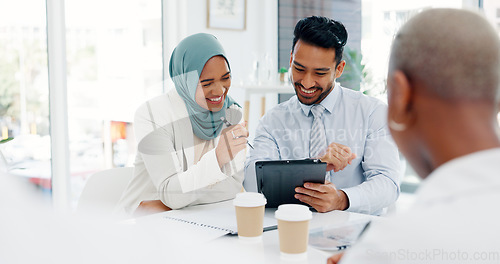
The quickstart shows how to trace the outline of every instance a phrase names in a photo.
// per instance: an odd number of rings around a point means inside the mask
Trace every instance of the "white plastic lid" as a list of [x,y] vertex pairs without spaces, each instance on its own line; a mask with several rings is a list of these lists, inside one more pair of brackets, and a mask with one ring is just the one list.
[[233,205],[235,206],[244,207],[254,207],[266,205],[267,201],[263,194],[254,192],[241,192],[243,193],[238,193],[233,201]]
[[282,204],[284,205],[280,205],[275,213],[275,218],[286,221],[304,221],[312,219],[312,213],[307,206],[296,204]]

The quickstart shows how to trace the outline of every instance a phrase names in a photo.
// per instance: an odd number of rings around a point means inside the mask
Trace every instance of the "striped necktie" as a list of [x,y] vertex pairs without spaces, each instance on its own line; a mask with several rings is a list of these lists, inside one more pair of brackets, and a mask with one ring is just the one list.
[[317,104],[319,105],[314,105],[311,109],[312,115],[313,113],[314,118],[311,131],[310,146],[310,158],[318,158],[324,155],[327,148],[326,136],[325,131],[324,125],[321,118],[324,112],[325,108],[321,105]]

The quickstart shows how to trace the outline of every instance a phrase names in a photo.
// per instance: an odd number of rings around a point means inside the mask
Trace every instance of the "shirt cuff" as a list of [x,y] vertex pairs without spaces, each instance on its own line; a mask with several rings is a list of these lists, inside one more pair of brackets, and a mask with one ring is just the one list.
[[196,169],[190,167],[191,172],[187,174],[183,175],[185,177],[179,177],[179,180],[181,187],[182,192],[185,193],[203,188],[217,183],[226,179],[227,175],[222,172],[218,164],[217,158],[215,152],[214,148],[203,155],[199,162],[195,165]]
[[346,195],[349,201],[349,207],[345,210],[347,211],[354,212],[358,212],[361,206],[361,199],[359,191],[356,187],[350,187],[352,188],[341,189]]
[[237,173],[244,170],[244,167],[245,155],[244,151],[240,151],[234,158],[234,159],[230,161],[222,167],[221,171],[226,175],[229,177],[236,174]]

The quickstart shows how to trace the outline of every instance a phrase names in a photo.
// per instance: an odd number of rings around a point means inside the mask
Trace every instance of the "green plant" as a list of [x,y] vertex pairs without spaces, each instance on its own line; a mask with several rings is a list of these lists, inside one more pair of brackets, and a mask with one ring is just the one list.
[[360,51],[346,47],[344,51],[344,60],[346,61],[346,65],[344,71],[342,75],[339,79],[339,81],[343,86],[359,91],[361,87],[361,84],[364,80],[367,74],[365,70],[365,66],[362,62],[362,55]]
[[357,50],[347,47],[344,51],[344,57],[346,64],[344,71],[342,75],[338,80],[344,87],[350,88],[354,90],[361,91],[367,95],[373,96],[377,96],[385,93],[385,79],[375,78],[371,69],[362,62],[363,56],[361,52]]
[[14,139],[10,137],[5,139],[0,140],[0,144],[2,144],[10,141]]
[[287,73],[288,71],[289,70],[285,67],[281,67],[279,70],[279,73]]

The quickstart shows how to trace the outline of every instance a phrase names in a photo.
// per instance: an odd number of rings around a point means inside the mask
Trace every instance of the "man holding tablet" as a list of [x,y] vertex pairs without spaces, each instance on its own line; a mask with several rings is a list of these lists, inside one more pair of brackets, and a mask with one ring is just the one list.
[[312,16],[301,20],[296,24],[290,60],[291,72],[291,80],[297,95],[268,111],[260,121],[255,134],[254,149],[250,149],[246,160],[244,188],[248,191],[256,191],[255,162],[269,160],[291,160],[313,158],[318,158],[328,164],[325,184],[313,183],[305,183],[303,187],[296,187],[296,198],[322,212],[341,210],[372,214],[379,214],[396,200],[399,194],[400,165],[398,151],[388,132],[386,121],[387,106],[376,99],[366,96],[359,92],[341,87],[335,80],[342,74],[346,62],[342,60],[342,52],[347,40],[347,32],[342,23],[329,18]]

